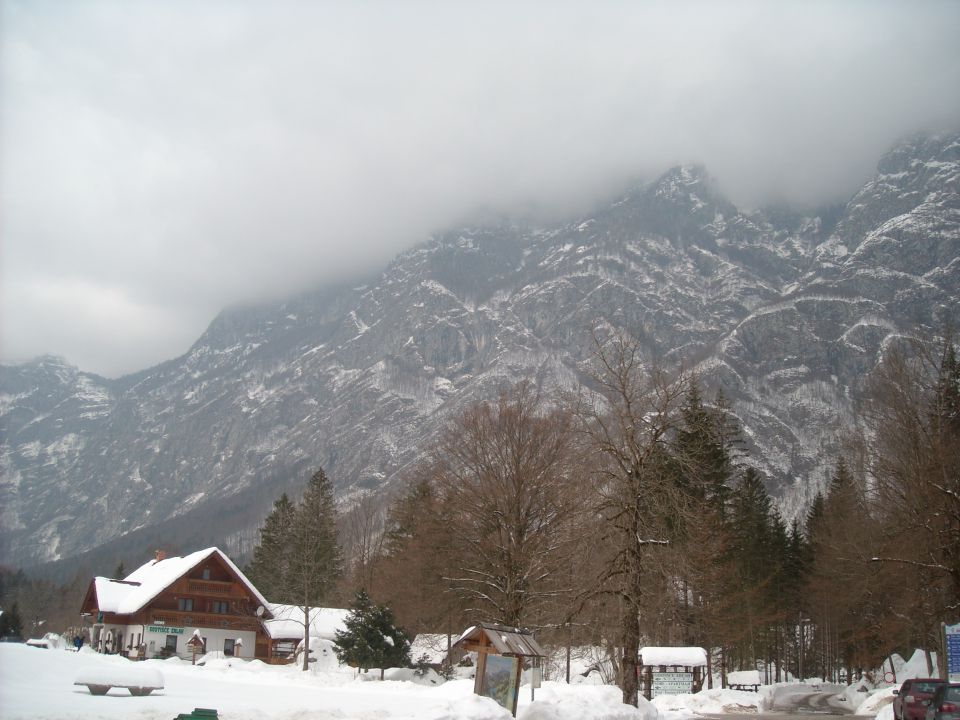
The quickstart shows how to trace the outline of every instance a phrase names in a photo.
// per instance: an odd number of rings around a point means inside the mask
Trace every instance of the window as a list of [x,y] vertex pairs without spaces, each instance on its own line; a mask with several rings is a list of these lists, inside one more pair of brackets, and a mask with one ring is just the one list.
[[183,611],[189,612],[193,610],[193,598],[178,598],[178,610]]
[[205,580],[209,580],[210,578],[210,569],[208,568],[203,568],[202,573],[202,579]]
[[224,639],[224,655],[229,656],[234,656],[235,646],[235,639]]
[[212,601],[210,604],[210,612],[214,613],[223,614],[228,613],[229,609],[229,605],[227,601]]
[[176,653],[177,647],[178,635],[166,635],[166,639],[165,648],[172,653]]

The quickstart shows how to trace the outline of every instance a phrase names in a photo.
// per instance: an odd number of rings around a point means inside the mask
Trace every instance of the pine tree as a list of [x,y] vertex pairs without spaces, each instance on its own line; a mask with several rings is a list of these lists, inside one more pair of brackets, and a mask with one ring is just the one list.
[[683,641],[688,645],[715,646],[714,639],[722,636],[726,619],[723,615],[725,590],[722,578],[728,576],[726,518],[730,492],[729,483],[732,471],[730,449],[734,441],[734,435],[724,407],[708,408],[702,403],[698,381],[692,378],[681,410],[682,419],[671,444],[671,455],[678,486],[687,497],[689,507],[677,515],[685,520],[676,530],[675,542],[679,553],[677,582],[682,590],[679,600],[678,614],[683,630]]
[[357,594],[345,622],[346,629],[342,631],[338,630],[335,636],[335,651],[339,661],[366,671],[372,668],[380,668],[380,680],[384,677],[385,667],[409,666],[410,641],[405,632],[396,626],[392,611],[387,607],[374,604],[365,591],[361,590]]
[[278,499],[260,531],[260,541],[254,552],[253,559],[244,572],[249,578],[271,601],[298,606],[303,612],[304,641],[303,670],[308,670],[310,639],[310,611],[330,595],[341,572],[341,553],[337,542],[336,517],[332,485],[321,468],[309,480],[301,501],[294,507],[285,493]]
[[15,637],[22,637],[22,620],[20,616],[18,603],[15,601],[8,611],[4,611],[0,617],[0,637],[12,636]]
[[440,506],[437,490],[428,479],[430,463],[426,461],[411,468],[409,484],[392,502],[387,513],[382,555],[375,564],[374,583],[369,589],[395,609],[398,620],[413,632],[446,630],[451,633],[460,630],[469,620],[462,617],[462,603],[456,593],[447,591],[450,583],[446,580],[444,570],[454,564],[447,559],[455,545],[449,536],[456,531]]
[[724,514],[730,491],[729,484],[732,473],[730,446],[734,441],[729,435],[732,430],[724,408],[710,409],[703,405],[697,380],[691,380],[681,412],[683,420],[675,435],[672,445],[673,454],[679,466],[679,481],[682,488],[696,500],[707,505],[722,518]]
[[308,670],[310,639],[310,609],[321,604],[333,590],[341,571],[341,553],[337,542],[335,509],[332,486],[324,471],[320,469],[311,478],[293,516],[289,534],[289,564],[282,594],[303,610],[304,640],[303,671]]
[[254,549],[253,557],[250,563],[245,569],[245,573],[250,580],[265,596],[278,603],[292,603],[294,598],[288,594],[290,590],[287,578],[289,572],[290,556],[289,536],[295,513],[295,508],[285,492],[274,504],[273,508],[259,531],[259,543]]
[[743,667],[753,667],[756,660],[763,656],[765,643],[764,630],[772,619],[770,608],[770,590],[772,561],[771,544],[773,532],[771,525],[771,502],[760,475],[754,468],[748,467],[741,479],[731,502],[729,525],[730,542],[729,546],[730,560],[739,583],[738,614],[736,620],[739,626],[739,639],[735,647],[735,663]]

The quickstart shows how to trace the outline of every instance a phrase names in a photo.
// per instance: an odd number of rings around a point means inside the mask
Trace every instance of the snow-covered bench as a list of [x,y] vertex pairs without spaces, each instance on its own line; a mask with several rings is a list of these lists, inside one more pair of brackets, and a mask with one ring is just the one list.
[[761,683],[759,671],[752,670],[746,671],[733,671],[728,673],[727,678],[727,684],[730,689],[757,692],[762,683]]
[[120,688],[127,689],[132,695],[139,696],[149,695],[152,691],[165,688],[162,674],[156,669],[139,667],[131,664],[131,667],[102,667],[88,668],[77,675],[73,685],[87,686],[92,695],[104,695],[112,688]]

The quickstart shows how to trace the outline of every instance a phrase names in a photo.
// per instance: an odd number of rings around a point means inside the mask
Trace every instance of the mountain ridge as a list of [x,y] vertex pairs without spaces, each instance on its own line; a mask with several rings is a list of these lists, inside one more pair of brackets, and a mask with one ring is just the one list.
[[633,187],[609,204],[578,220],[540,228],[507,224],[450,230],[400,254],[366,284],[323,289],[280,302],[223,311],[183,356],[113,381],[46,359],[0,369],[0,562],[21,564],[63,558],[187,513],[208,518],[240,552],[256,528],[216,517],[216,503],[244,491],[266,502],[323,465],[343,498],[388,484],[450,415],[504,383],[530,376],[547,387],[566,388],[580,382],[589,358],[591,329],[602,325],[637,337],[646,358],[695,366],[710,389],[722,388],[742,426],[753,462],[765,473],[786,515],[795,515],[825,479],[840,427],[852,418],[859,389],[889,337],[920,327],[930,330],[960,306],[960,133],[908,140],[882,157],[877,171],[836,217],[807,217],[782,209],[741,212],[724,197],[702,166],[677,166],[649,185]]

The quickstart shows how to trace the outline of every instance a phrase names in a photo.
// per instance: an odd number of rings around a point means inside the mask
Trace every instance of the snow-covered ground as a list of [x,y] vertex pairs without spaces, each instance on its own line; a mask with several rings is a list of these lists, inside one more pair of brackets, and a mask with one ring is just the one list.
[[[216,708],[222,720],[507,720],[511,714],[489,699],[473,695],[473,680],[461,679],[443,682],[438,678],[417,678],[412,670],[388,670],[384,683],[377,680],[379,672],[362,675],[337,665],[332,653],[321,652],[315,667],[305,674],[295,666],[270,666],[258,661],[242,661],[211,653],[202,667],[175,658],[134,663],[121,657],[98,655],[87,647],[78,653],[59,648],[67,643],[50,642],[51,650],[17,644],[0,643],[0,718],[40,720],[102,719],[107,720],[168,720],[197,707]],[[531,703],[529,684],[520,688],[518,716],[522,720],[686,720],[703,714],[750,713],[770,707],[775,695],[810,692],[818,685],[790,685],[764,686],[759,693],[715,689],[687,695],[660,696],[650,703],[642,699],[639,710],[622,704],[618,687],[603,685],[595,672],[585,679],[575,663],[574,684],[545,681]],[[873,688],[861,682],[837,693],[836,700],[861,717],[891,720],[892,691],[906,678],[929,675],[924,658],[919,651],[907,662],[897,659],[897,684]],[[101,677],[140,684],[145,676],[162,678],[163,689],[144,697],[133,697],[126,690],[114,689],[104,696],[92,696],[85,686],[74,686],[75,680]]]
[[[364,680],[351,671],[324,670],[304,672],[290,666],[270,666],[258,661],[211,659],[203,668],[178,659],[132,662],[118,656],[102,656],[86,648],[79,653],[62,650],[47,650],[6,643],[0,645],[0,716],[4,719],[83,720],[168,720],[199,707],[218,709],[220,720],[506,720],[511,714],[489,699],[475,696],[471,680],[455,680],[437,685],[422,685],[403,680],[377,681],[378,673],[370,673]],[[536,701],[531,704],[529,686],[521,686],[518,717],[528,720],[657,720],[653,707],[644,702],[641,710],[623,705],[617,687],[546,682],[536,692]],[[133,697],[125,690],[114,689],[104,696],[92,696],[86,687],[73,685],[76,677],[88,678],[102,669],[114,682],[121,675],[143,669],[159,670],[165,687],[145,697]]]

